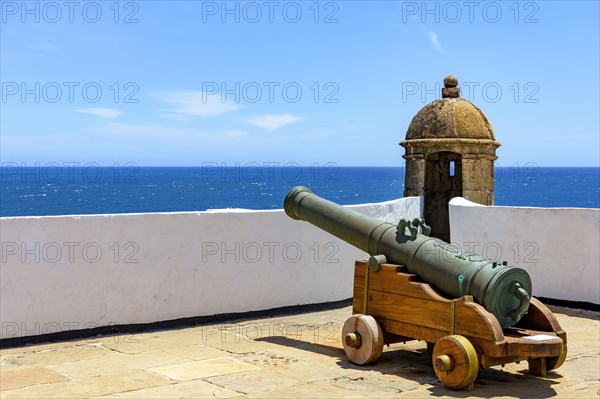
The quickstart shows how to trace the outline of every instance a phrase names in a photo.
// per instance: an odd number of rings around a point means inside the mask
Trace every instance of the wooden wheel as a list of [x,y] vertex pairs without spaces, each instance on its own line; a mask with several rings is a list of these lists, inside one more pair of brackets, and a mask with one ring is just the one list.
[[564,362],[566,358],[567,354],[567,344],[563,342],[561,353],[559,356],[555,357],[547,358],[546,361],[546,370],[553,370],[559,368]]
[[383,350],[384,340],[382,329],[372,316],[356,314],[347,319],[343,326],[342,333],[342,339],[345,352],[349,359],[354,363],[358,365],[365,365],[376,361],[380,356]]
[[473,346],[465,337],[458,335],[451,335],[441,338],[435,345],[432,356],[432,360],[436,375],[445,386],[452,389],[459,389],[468,386],[472,388],[472,384],[477,377],[478,369],[478,359],[477,354]]

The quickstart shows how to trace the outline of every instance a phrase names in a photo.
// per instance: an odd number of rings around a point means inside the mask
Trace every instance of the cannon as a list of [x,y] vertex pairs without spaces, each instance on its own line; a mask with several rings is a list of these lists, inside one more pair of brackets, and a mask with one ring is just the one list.
[[441,240],[428,236],[430,229],[422,219],[402,220],[397,224],[382,221],[341,206],[318,196],[306,187],[298,186],[289,191],[284,201],[285,213],[293,219],[307,221],[371,255],[368,261],[356,261],[355,266],[353,309],[354,315],[347,320],[342,330],[344,350],[352,362],[361,365],[372,363],[381,355],[384,343],[404,342],[415,339],[427,342],[437,377],[449,388],[471,388],[480,368],[527,360],[532,373],[541,375],[560,366],[566,358],[566,335],[551,311],[531,295],[532,289],[531,279],[524,269],[509,266],[460,249]]
[[[494,315],[503,327],[509,327],[517,323],[528,309],[532,287],[530,277],[525,270],[498,263],[472,253],[460,251],[455,247],[441,240],[428,236],[429,229],[422,220],[417,219],[410,223],[404,219],[397,225],[376,219],[351,210],[319,197],[306,187],[299,186],[292,189],[285,198],[284,208],[288,216],[294,219],[307,221],[371,255],[370,266],[376,270],[378,264],[388,262],[405,266],[408,271],[415,274],[442,292],[454,298],[470,295]],[[423,230],[424,235],[417,232],[419,227]]]

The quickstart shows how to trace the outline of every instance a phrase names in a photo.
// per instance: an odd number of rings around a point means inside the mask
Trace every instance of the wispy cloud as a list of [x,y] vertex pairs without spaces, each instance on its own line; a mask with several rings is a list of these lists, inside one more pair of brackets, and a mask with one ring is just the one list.
[[418,25],[420,30],[425,33],[427,34],[429,40],[436,50],[442,54],[445,54],[445,52],[439,41],[439,38],[436,32],[429,30],[425,24],[422,23]]
[[102,124],[90,130],[94,133],[111,136],[118,136],[124,138],[131,137],[136,138],[140,137],[151,138],[159,138],[164,139],[176,137],[206,137],[206,132],[200,131],[188,128],[184,128],[176,126],[162,125],[153,125],[133,124],[121,123],[113,121],[106,121]]
[[38,42],[33,43],[26,40],[22,40],[17,36],[15,36],[11,39],[2,40],[2,64],[17,66],[28,66],[41,65],[48,60],[47,56],[52,56],[59,47],[56,45],[50,43]]
[[241,106],[237,104],[221,101],[221,96],[200,91],[190,90],[177,90],[173,91],[162,91],[157,94],[158,99],[171,107],[161,110],[166,113],[161,115],[164,117],[181,121],[190,119],[194,117],[205,117],[216,116],[239,109]]
[[304,119],[298,116],[290,114],[280,114],[278,115],[273,114],[269,115],[265,115],[259,116],[245,120],[248,124],[255,126],[260,127],[268,131],[274,131],[283,127],[284,126],[302,121]]
[[445,54],[445,52],[440,43],[439,42],[438,35],[433,31],[428,31],[427,33],[429,38],[435,49],[439,52],[443,54]]
[[107,118],[111,119],[119,116],[123,114],[123,112],[116,109],[110,108],[80,108],[74,110],[77,112],[98,116],[103,118]]
[[179,125],[151,125],[131,124],[121,123],[110,120],[106,120],[99,126],[97,126],[91,130],[93,133],[112,136],[118,136],[122,138],[136,138],[143,137],[151,140],[156,139],[163,140],[176,138],[179,140],[206,140],[206,142],[219,142],[247,135],[249,132],[237,129],[231,129],[219,131],[210,131],[178,126]]
[[35,51],[39,51],[43,52],[52,51],[59,49],[59,46],[49,43],[43,43],[39,42],[41,43],[35,43],[31,45],[31,49]]
[[223,135],[226,137],[234,138],[236,137],[240,137],[248,134],[248,132],[243,130],[237,130],[233,129],[235,130],[227,130],[223,131]]

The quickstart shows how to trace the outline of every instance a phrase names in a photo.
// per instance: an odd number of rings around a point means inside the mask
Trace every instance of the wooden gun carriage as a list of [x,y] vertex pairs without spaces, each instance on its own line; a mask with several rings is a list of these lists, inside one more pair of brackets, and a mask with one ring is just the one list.
[[432,362],[436,375],[445,386],[452,389],[471,388],[480,368],[527,360],[532,374],[543,376],[550,370],[560,367],[566,358],[567,348],[567,337],[552,312],[537,299],[532,298],[527,314],[513,327],[502,329],[495,317],[482,306],[474,302],[470,295],[455,299],[447,299],[429,284],[421,281],[416,275],[408,273],[403,266],[384,263],[378,271],[370,270],[366,261],[357,261],[355,265],[353,305],[353,315],[345,322],[342,333],[343,344],[346,354],[353,363],[363,365],[375,362],[382,353],[384,345],[413,340],[425,341],[432,356]]

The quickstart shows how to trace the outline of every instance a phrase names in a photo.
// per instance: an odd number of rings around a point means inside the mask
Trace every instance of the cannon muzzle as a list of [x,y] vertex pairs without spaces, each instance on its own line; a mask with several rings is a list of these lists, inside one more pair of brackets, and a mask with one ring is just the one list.
[[[530,277],[525,270],[496,262],[473,253],[463,251],[455,246],[438,239],[427,236],[428,228],[421,219],[416,219],[411,222],[402,219],[398,225],[382,221],[341,206],[318,196],[306,187],[298,186],[289,191],[284,202],[284,208],[287,215],[294,219],[306,221],[324,230],[350,244],[381,260],[383,255],[387,263],[404,265],[409,272],[416,275],[450,297],[458,298],[469,294],[495,316],[503,328],[515,325],[528,310],[532,289]],[[419,226],[424,234],[417,233]]]

